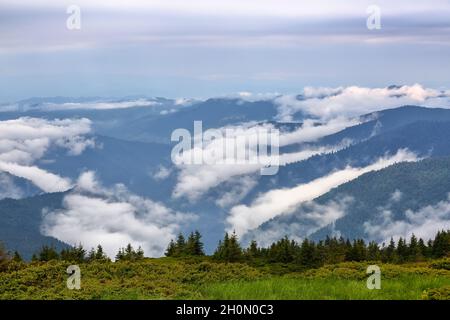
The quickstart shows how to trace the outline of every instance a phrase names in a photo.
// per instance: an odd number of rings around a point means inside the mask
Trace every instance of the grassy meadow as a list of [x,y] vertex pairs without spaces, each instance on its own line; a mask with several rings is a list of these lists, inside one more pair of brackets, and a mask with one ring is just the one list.
[[[168,299],[386,299],[395,300],[418,299],[450,299],[450,260],[401,264],[384,264],[380,262],[350,262],[328,265],[315,269],[298,269],[294,266],[281,264],[254,266],[248,264],[216,262],[207,258],[178,259],[172,258],[161,258],[130,262],[94,262],[80,264],[81,272],[81,290],[70,290],[66,288],[68,262],[58,261],[23,263],[11,263],[6,270],[0,272],[0,299]],[[381,290],[369,290],[366,286],[367,276],[366,269],[369,264],[377,264],[381,269]]]

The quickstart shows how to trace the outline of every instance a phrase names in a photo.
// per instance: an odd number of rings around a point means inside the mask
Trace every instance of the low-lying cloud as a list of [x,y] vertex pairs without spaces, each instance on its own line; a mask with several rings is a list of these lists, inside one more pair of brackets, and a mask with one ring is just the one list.
[[[183,152],[182,159],[191,159],[201,155],[209,159],[216,159],[216,161],[195,165],[186,163],[182,161],[177,165],[180,170],[173,194],[174,198],[186,197],[192,201],[196,200],[202,195],[212,189],[232,179],[256,173],[264,167],[264,163],[256,160],[259,156],[257,141],[249,138],[258,129],[271,130],[276,128],[271,124],[257,124],[250,123],[237,126],[219,128],[219,133],[231,129],[239,134],[231,138],[224,135],[220,139],[215,139],[201,148],[195,147]],[[312,120],[306,120],[298,129],[288,132],[280,132],[279,139],[279,147],[283,147],[298,144],[298,151],[281,153],[277,156],[277,163],[281,166],[305,160],[315,155],[335,152],[348,146],[352,141],[344,141],[336,145],[309,146],[304,144],[314,142],[323,137],[340,131],[345,128],[358,124],[360,120],[338,117],[323,123],[318,123]],[[224,146],[228,145],[230,139],[238,137],[236,149],[247,150],[249,159],[256,159],[242,164],[233,163],[232,159],[222,159]]]
[[290,121],[296,113],[300,112],[324,119],[329,119],[338,116],[344,116],[351,117],[392,107],[396,107],[404,105],[414,105],[434,107],[450,107],[450,91],[445,91],[428,88],[426,88],[419,84],[415,84],[411,86],[394,86],[382,88],[369,88],[356,86],[332,88],[325,88],[305,87],[302,95],[284,95],[275,99],[275,102],[278,106],[278,119],[285,121]]
[[23,178],[28,180],[45,192],[50,192],[67,191],[71,186],[71,180],[49,172],[36,166],[36,161],[42,159],[48,150],[52,147],[61,148],[67,150],[67,154],[73,156],[80,155],[87,148],[91,148],[95,147],[95,141],[91,138],[85,136],[91,132],[91,122],[87,119],[80,119],[48,120],[44,119],[23,117],[14,120],[0,121],[0,172],[6,172],[12,175]]
[[[287,235],[293,240],[300,241],[307,237],[316,231],[326,226],[334,225],[335,221],[345,216],[349,205],[355,200],[351,197],[343,197],[342,199],[330,201],[324,204],[320,204],[314,201],[308,201],[303,203],[297,208],[295,212],[281,216],[274,220],[268,222],[263,228],[259,228],[251,231],[245,236],[244,240],[256,240],[260,246],[267,246]],[[335,232],[334,236],[339,237],[341,233]]]
[[239,235],[243,235],[249,231],[257,228],[265,222],[280,215],[293,212],[301,203],[312,200],[324,194],[333,188],[357,178],[362,175],[370,171],[379,170],[396,163],[407,161],[417,161],[418,159],[415,154],[405,149],[400,149],[395,155],[382,157],[369,166],[358,168],[347,167],[346,169],[334,172],[328,175],[290,189],[286,188],[272,190],[265,193],[256,198],[250,205],[239,205],[232,208],[229,216],[226,220],[229,226],[228,229],[236,231]]
[[82,174],[78,180],[76,188],[71,193],[64,197],[62,209],[44,213],[44,218],[41,230],[43,234],[54,237],[69,244],[81,243],[86,247],[94,247],[100,244],[104,247],[106,253],[113,259],[118,250],[130,243],[135,247],[141,246],[145,252],[146,256],[157,257],[162,256],[167,245],[176,235],[182,225],[196,219],[195,214],[174,211],[157,202],[130,193],[124,185],[118,184],[111,188],[104,188],[96,178],[94,173],[90,171]]
[[364,223],[364,229],[369,238],[382,242],[388,243],[391,237],[397,241],[400,237],[410,239],[413,233],[416,237],[426,240],[431,239],[436,235],[437,231],[450,229],[450,193],[447,199],[439,202],[433,205],[426,206],[416,211],[408,210],[404,213],[404,218],[400,220],[394,219],[394,214],[389,207],[379,209],[378,217],[372,221],[368,221]]

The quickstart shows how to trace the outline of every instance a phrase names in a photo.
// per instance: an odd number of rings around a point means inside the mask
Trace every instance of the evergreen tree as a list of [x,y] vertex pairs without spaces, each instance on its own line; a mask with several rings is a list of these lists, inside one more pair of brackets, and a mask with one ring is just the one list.
[[175,250],[175,256],[179,257],[185,255],[186,251],[186,242],[184,237],[182,233],[179,233],[176,243]]
[[176,245],[173,239],[172,239],[169,244],[165,252],[165,256],[170,257],[174,257],[176,253]]
[[248,258],[253,259],[259,257],[261,252],[260,253],[260,249],[259,249],[256,241],[254,240],[252,240],[248,248],[245,250],[244,255]]
[[408,247],[406,243],[406,240],[405,242],[401,236],[398,241],[397,248],[397,257],[399,262],[404,262],[408,260]]
[[100,245],[98,245],[97,248],[97,250],[95,254],[95,259],[98,260],[105,261],[109,260],[108,256],[104,253],[103,247]]
[[418,242],[418,246],[420,254],[421,257],[428,258],[429,256],[429,250],[427,246],[422,238],[420,238]]
[[116,255],[116,261],[135,261],[142,260],[144,257],[144,252],[142,248],[140,247],[136,250],[135,251],[131,244],[128,244],[125,248],[121,248]]
[[109,262],[110,260],[108,256],[104,253],[103,248],[101,245],[98,245],[96,249],[92,248],[89,253],[87,259],[87,260],[91,262],[95,261],[102,262]]
[[419,243],[415,235],[413,234],[412,234],[409,245],[408,250],[408,260],[411,261],[418,261],[422,260],[423,256],[422,255],[421,248],[419,247]]
[[443,231],[439,231],[436,236],[433,242],[432,247],[432,256],[435,258],[441,258],[445,256],[450,253],[450,230],[447,232]]
[[231,238],[227,232],[225,235],[223,241],[220,241],[218,246],[214,254],[214,258],[223,261],[232,262],[241,261],[243,254],[242,249],[239,243],[237,235],[233,231]]
[[195,231],[194,234],[194,249],[193,251],[194,255],[198,256],[202,256],[205,255],[204,249],[204,245],[202,241],[201,240],[202,237],[199,231]]
[[379,247],[377,243],[372,241],[372,242],[369,243],[367,250],[367,259],[373,261],[375,261],[380,260],[381,256]]
[[18,251],[14,251],[13,258],[11,259],[15,262],[23,262],[23,260],[21,256]]
[[37,255],[37,260],[42,261],[40,262],[45,262],[53,260],[59,260],[60,257],[58,253],[54,247],[52,246],[50,246],[44,245],[41,249],[39,253]]
[[382,258],[383,262],[394,262],[394,261],[396,258],[396,246],[394,241],[392,237],[391,237],[389,245],[386,247],[383,253]]
[[299,264],[308,268],[315,268],[320,266],[320,264],[317,258],[316,248],[314,242],[309,241],[308,239],[304,239],[302,243],[300,248],[300,252],[298,258],[298,260]]

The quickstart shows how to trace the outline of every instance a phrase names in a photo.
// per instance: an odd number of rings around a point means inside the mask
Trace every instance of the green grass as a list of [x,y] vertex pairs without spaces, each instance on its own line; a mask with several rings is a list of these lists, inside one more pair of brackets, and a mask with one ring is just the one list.
[[441,299],[450,299],[450,275],[449,264],[447,260],[399,265],[378,263],[381,269],[381,290],[368,290],[366,286],[368,262],[328,265],[318,269],[300,271],[292,266],[281,266],[265,265],[257,267],[239,263],[218,263],[206,258],[186,260],[162,258],[160,259],[147,259],[137,262],[97,263],[80,264],[81,272],[81,290],[69,290],[66,286],[67,275],[66,268],[70,263],[59,261],[45,263],[11,264],[8,270],[0,273],[0,299],[93,299],[97,300],[124,299],[130,300],[145,299],[397,299],[401,300],[426,298]]
[[262,280],[242,282],[243,281],[235,282],[208,284],[200,289],[202,296],[207,299],[218,299],[222,300],[233,299],[241,300],[254,299],[319,300],[332,299],[347,300],[351,299],[366,300],[370,300],[374,299],[381,300],[387,299],[392,300],[414,300],[421,299],[424,292],[426,290],[450,285],[450,278],[428,276],[412,275],[407,275],[394,279],[390,279],[382,280],[382,285],[380,290],[371,290],[367,289],[365,281],[357,280],[348,280],[332,278],[316,279],[308,279],[285,277],[274,277]]

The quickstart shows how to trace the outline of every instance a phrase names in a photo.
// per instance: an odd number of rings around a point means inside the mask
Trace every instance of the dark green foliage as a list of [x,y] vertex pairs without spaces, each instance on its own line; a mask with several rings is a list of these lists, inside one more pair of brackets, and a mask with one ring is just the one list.
[[135,261],[142,260],[144,257],[144,252],[140,246],[137,250],[135,250],[130,243],[125,248],[121,248],[117,254],[116,257],[116,261]]
[[18,251],[15,251],[13,255],[12,261],[13,260],[15,262],[23,262],[23,260],[21,256]]
[[204,245],[201,239],[202,237],[199,231],[191,232],[186,242],[185,238],[182,233],[179,234],[176,241],[172,240],[169,244],[165,253],[166,257],[174,257],[197,256],[205,256],[204,249]]
[[223,241],[220,241],[218,246],[213,256],[216,260],[230,262],[235,262],[240,261],[244,257],[242,248],[239,243],[237,235],[233,231],[233,233],[230,237],[228,233],[225,234]]
[[91,262],[94,261],[105,262],[110,260],[106,254],[105,254],[101,245],[98,245],[96,251],[93,247],[90,251],[87,257],[87,261]]
[[431,251],[433,259],[434,258],[440,258],[446,256],[450,251],[450,231],[444,232],[446,231],[441,231],[443,232],[438,232],[433,242]]
[[67,249],[63,249],[60,254],[60,256],[61,260],[70,262],[81,263],[85,261],[86,251],[80,243],[78,246],[72,247]]
[[[308,239],[304,239],[301,244],[286,237],[274,243],[267,248],[259,248],[254,240],[251,242],[249,247],[244,250],[244,256],[247,261],[254,262],[256,258],[259,262],[270,263],[295,264],[305,268],[316,268],[326,264],[333,264],[348,261],[381,261],[389,263],[417,262],[429,258],[440,258],[450,255],[450,231],[439,231],[434,240],[430,240],[427,245],[420,239],[413,235],[408,243],[405,239],[400,238],[397,243],[391,238],[389,245],[387,247],[383,244],[381,248],[376,242],[370,242],[367,246],[363,239],[356,239],[352,242],[348,240],[327,237],[326,240],[316,243]],[[220,260],[229,261],[223,257],[226,251],[226,245],[230,240],[227,234],[224,240],[220,242],[214,257]]]
[[46,262],[54,260],[59,260],[60,256],[60,254],[56,251],[55,247],[51,246],[43,246],[39,252],[37,253],[38,254],[33,256],[33,260],[41,261],[42,262]]

